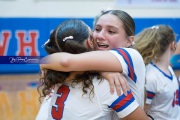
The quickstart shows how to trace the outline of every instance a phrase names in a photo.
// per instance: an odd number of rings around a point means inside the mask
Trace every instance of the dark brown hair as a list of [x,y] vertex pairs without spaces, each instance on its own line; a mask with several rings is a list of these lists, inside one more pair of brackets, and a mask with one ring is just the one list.
[[135,32],[135,23],[133,19],[129,14],[124,11],[120,10],[108,10],[106,11],[101,11],[101,13],[95,17],[94,21],[93,26],[95,26],[100,17],[107,14],[111,14],[119,18],[119,19],[122,23],[127,36],[134,36]]
[[[70,19],[72,20],[68,20],[62,23],[51,33],[49,41],[44,45],[45,49],[48,54],[52,54],[58,52],[66,52],[70,53],[75,54],[86,52],[90,51],[89,50],[84,44],[84,42],[88,37],[89,39],[90,35],[88,27],[83,21],[75,19]],[[54,86],[56,84],[63,84],[65,83],[67,78],[70,76],[71,72],[63,72],[47,69],[45,74],[44,78],[40,78],[40,84],[38,87],[38,91],[40,95],[40,98],[50,94],[51,90]],[[99,75],[98,73],[94,72],[88,72],[88,71],[81,74],[76,75],[74,79],[71,81],[70,81],[72,84],[72,86],[79,83],[82,83],[82,88],[83,94],[84,94],[88,93],[88,89],[90,89],[90,93],[95,93],[93,92],[94,88],[92,82],[93,77]]]

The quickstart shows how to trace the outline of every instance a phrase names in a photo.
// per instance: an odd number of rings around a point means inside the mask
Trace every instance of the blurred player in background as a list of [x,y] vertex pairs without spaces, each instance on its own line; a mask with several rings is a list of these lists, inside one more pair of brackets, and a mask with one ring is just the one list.
[[140,52],[143,58],[146,65],[146,88],[147,96],[146,101],[145,110],[149,116],[150,116],[155,120],[180,120],[179,111],[179,97],[178,99],[179,90],[178,81],[175,75],[171,66],[170,65],[170,59],[172,56],[175,50],[176,43],[175,42],[176,38],[175,34],[173,30],[170,26],[164,25],[159,25],[155,26],[152,26],[154,27],[144,29],[143,31],[136,35],[135,39],[135,43],[134,47]]

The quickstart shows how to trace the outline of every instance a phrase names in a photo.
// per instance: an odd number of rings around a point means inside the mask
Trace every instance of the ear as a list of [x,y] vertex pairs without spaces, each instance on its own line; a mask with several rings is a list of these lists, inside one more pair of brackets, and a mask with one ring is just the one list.
[[127,42],[128,46],[132,46],[134,43],[134,36],[129,36],[128,39],[128,44]]
[[88,48],[93,49],[94,48],[93,41],[91,39],[87,39],[86,44]]
[[174,40],[170,45],[171,50],[175,51],[176,49],[176,42]]

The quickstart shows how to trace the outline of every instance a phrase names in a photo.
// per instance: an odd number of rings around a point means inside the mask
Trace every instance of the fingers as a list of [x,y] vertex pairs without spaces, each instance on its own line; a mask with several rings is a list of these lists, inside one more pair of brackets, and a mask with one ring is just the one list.
[[[122,90],[125,96],[127,96],[127,91],[129,90],[129,86],[127,81],[126,78],[123,76],[123,74],[120,73],[120,74],[118,74],[118,80],[120,85],[119,86],[121,86]],[[117,89],[117,87],[116,88],[118,91],[119,89]],[[120,88],[120,87],[119,88]]]
[[120,96],[122,92],[123,92],[126,97],[127,95],[127,91],[131,90],[129,88],[129,87],[128,83],[126,79],[123,75],[122,73],[114,72],[101,72],[101,74],[104,78],[108,80],[110,88],[111,95],[112,94],[113,94],[115,89],[116,89],[117,95]]
[[120,79],[118,77],[118,75],[117,75],[114,81],[114,82],[118,96],[122,95],[121,94],[121,88],[123,87],[121,83],[120,84]]
[[114,80],[112,78],[108,80],[110,87],[110,93],[113,94],[114,94],[114,89],[115,83],[114,85]]
[[115,77],[116,75],[112,72],[102,72],[100,73],[103,77],[104,78],[109,82],[110,89],[110,93],[113,94],[114,94],[114,92],[115,82],[113,81],[117,78]]
[[123,75],[126,85],[127,91],[130,91],[130,88],[128,83],[125,77]]

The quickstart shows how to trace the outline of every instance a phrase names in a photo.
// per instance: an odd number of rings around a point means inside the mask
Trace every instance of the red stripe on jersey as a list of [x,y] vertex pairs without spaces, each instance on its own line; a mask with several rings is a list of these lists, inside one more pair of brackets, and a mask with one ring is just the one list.
[[132,92],[129,93],[131,94],[129,94],[119,101],[112,109],[116,110],[120,108],[125,105],[125,104],[133,98]]
[[155,93],[147,91],[147,98],[152,99],[155,95]]
[[130,71],[129,75],[131,76],[129,76],[134,82],[135,78],[135,74],[133,69],[130,63],[131,63],[128,56],[127,55],[122,49],[118,49],[119,51],[127,62],[129,70],[130,70],[129,73]]

